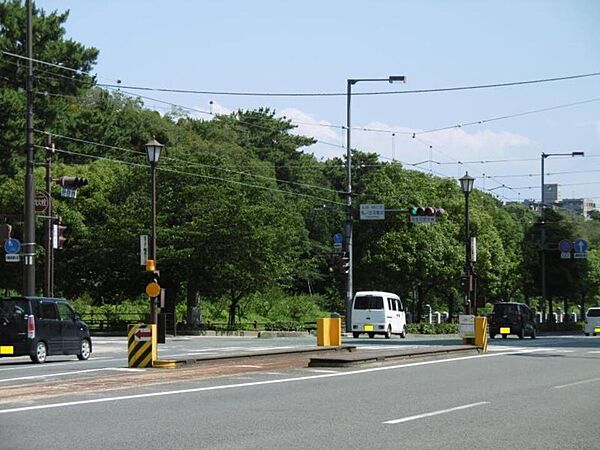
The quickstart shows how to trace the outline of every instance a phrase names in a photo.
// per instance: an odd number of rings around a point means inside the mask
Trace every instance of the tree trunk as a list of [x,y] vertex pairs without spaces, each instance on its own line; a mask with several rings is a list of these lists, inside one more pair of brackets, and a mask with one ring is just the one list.
[[187,309],[186,320],[189,325],[194,328],[199,328],[201,321],[201,312],[200,305],[198,299],[198,283],[193,280],[188,280],[187,293],[186,295],[187,299]]

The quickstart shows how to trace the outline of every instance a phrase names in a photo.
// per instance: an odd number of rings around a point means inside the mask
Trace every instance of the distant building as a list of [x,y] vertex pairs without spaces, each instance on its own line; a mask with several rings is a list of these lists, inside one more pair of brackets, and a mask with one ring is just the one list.
[[591,211],[596,210],[596,204],[590,199],[581,198],[579,199],[565,199],[559,202],[559,206],[563,209],[577,215],[580,215],[586,218],[590,218]]

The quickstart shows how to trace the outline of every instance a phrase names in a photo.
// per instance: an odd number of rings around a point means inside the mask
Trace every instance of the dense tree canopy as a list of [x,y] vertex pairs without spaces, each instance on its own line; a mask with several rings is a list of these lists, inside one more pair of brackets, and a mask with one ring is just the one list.
[[[329,270],[332,234],[344,230],[346,177],[343,157],[320,162],[304,150],[315,140],[294,134],[294,125],[268,109],[236,112],[205,121],[179,114],[163,115],[145,108],[141,100],[95,87],[93,78],[83,74],[93,68],[98,51],[66,39],[63,28],[69,14],[35,10],[36,59],[77,69],[75,73],[40,64],[35,65],[36,93],[35,110],[36,143],[41,145],[49,135],[57,147],[53,159],[53,175],[82,176],[90,180],[75,199],[61,199],[54,184],[55,211],[70,231],[65,249],[56,251],[56,293],[73,298],[85,296],[97,304],[112,303],[143,295],[144,279],[139,253],[139,237],[150,229],[150,170],[144,154],[144,143],[154,137],[166,146],[158,167],[158,266],[170,303],[188,302],[188,321],[199,321],[199,300],[227,299],[231,326],[243,300],[259,292],[320,293],[329,298],[328,309],[342,310],[343,274]],[[353,152],[354,207],[354,290],[371,289],[395,291],[407,299],[412,313],[419,318],[425,304],[452,312],[460,311],[463,304],[459,286],[465,258],[464,235],[464,197],[456,181],[405,169],[400,164],[380,162],[376,154]],[[535,305],[540,293],[539,215],[519,205],[504,206],[494,197],[476,190],[471,197],[472,224],[477,236],[478,297],[482,303],[523,299]],[[600,221],[585,221],[549,209],[547,221],[548,296],[569,306],[599,301],[600,289]],[[24,160],[24,60],[3,53],[0,63],[0,216],[13,224],[15,238],[22,235]],[[24,55],[24,10],[20,1],[12,0],[0,3],[0,48],[12,54]],[[587,238],[592,249],[588,260],[561,260],[555,245],[562,238]],[[417,205],[442,207],[446,212],[435,225],[410,224],[406,210]],[[0,261],[0,288],[18,293],[21,285],[21,266]],[[363,203],[383,203],[388,211],[383,221],[360,221],[357,206]],[[43,257],[42,220],[38,220],[38,286],[40,290]],[[43,167],[36,168],[37,186],[43,186]],[[42,162],[44,153],[37,151],[37,162]]]

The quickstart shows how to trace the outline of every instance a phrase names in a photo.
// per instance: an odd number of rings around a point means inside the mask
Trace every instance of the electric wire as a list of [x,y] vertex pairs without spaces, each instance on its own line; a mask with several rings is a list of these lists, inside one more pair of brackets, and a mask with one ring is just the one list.
[[[157,167],[158,171],[166,172],[217,181],[265,190],[276,192],[283,194],[314,199],[324,202],[341,206],[345,206],[345,203],[337,202],[333,200],[312,195],[289,191],[250,183],[213,176],[187,172],[179,170],[163,167]],[[150,168],[150,164],[144,164],[120,160],[101,156],[93,155],[57,148],[52,149],[58,153],[68,154],[68,155],[106,161],[138,167]],[[47,150],[47,147],[39,145],[33,145],[37,148]]]

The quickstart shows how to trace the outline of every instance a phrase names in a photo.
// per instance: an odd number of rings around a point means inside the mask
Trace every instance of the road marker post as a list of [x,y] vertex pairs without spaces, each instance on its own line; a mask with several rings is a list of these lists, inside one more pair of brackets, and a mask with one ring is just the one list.
[[156,324],[132,324],[128,326],[128,367],[152,367],[157,358],[157,339]]

